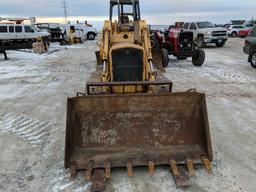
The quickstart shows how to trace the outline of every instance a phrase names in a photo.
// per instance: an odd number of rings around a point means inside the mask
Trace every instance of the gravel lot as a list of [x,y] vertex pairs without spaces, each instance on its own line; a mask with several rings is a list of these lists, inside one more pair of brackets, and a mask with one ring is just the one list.
[[[94,53],[96,49],[96,41],[88,41],[82,45],[59,47],[56,43],[52,46],[49,54],[41,55],[36,55],[32,53],[8,51],[9,60],[5,62],[0,54],[0,143],[1,147],[0,166],[0,191],[7,192],[57,192],[61,191],[68,192],[76,192],[89,191],[90,183],[84,182],[83,173],[79,173],[77,180],[69,180],[69,173],[63,168],[66,109],[66,98],[84,90],[86,81],[90,78],[90,74],[94,72],[96,63]],[[256,120],[255,116],[256,106],[256,70],[251,67],[242,51],[243,39],[230,39],[224,48],[206,47],[206,61],[204,66],[200,68],[192,66],[191,60],[181,61],[171,58],[170,63],[166,71],[165,76],[174,82],[174,91],[184,91],[194,88],[207,94],[207,102],[214,154],[213,173],[209,176],[204,169],[197,170],[193,181],[193,186],[187,189],[176,189],[173,179],[167,167],[157,167],[157,173],[152,177],[148,176],[146,168],[135,169],[134,178],[128,178],[125,170],[119,169],[113,171],[112,178],[108,186],[108,191],[137,192],[154,192],[159,191],[168,192],[172,191],[201,192],[209,191],[214,192],[254,192],[256,188]]]

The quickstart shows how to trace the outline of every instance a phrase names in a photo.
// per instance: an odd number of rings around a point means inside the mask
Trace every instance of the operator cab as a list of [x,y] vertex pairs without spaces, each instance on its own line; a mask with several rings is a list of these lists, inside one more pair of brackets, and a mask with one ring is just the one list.
[[[110,0],[110,20],[112,24],[112,27],[116,29],[116,35],[112,42],[113,44],[114,39],[117,39],[117,43],[120,43],[121,40],[124,43],[129,43],[134,46],[135,42],[139,42],[135,38],[140,34],[139,23],[141,19],[139,3],[139,0]],[[112,53],[112,61],[113,71],[112,69],[113,77],[113,81],[119,82],[126,81],[143,81],[143,52],[141,49],[137,49],[133,47],[128,47],[123,48],[114,50]]]
[[135,22],[140,20],[141,18],[140,11],[139,0],[111,0],[110,3],[110,21],[112,22],[117,19],[119,32],[120,31],[134,31],[134,24]]

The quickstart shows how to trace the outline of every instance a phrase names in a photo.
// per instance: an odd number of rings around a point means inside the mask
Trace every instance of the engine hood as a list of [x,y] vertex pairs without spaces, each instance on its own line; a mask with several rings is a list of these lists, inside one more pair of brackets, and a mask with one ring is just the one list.
[[220,31],[228,31],[224,28],[217,27],[215,28],[206,28],[198,29],[203,32],[207,32]]

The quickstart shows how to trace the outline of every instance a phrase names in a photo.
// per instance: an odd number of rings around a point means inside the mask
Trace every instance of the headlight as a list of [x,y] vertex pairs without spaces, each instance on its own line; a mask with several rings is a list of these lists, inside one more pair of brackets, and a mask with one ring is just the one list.
[[183,48],[183,44],[180,44],[180,47]]
[[207,35],[211,36],[212,34],[212,32],[207,32]]

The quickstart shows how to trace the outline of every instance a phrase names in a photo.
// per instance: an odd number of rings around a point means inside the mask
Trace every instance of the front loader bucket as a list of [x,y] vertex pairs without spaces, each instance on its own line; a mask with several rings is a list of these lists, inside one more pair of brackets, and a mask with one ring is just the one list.
[[175,164],[180,165],[186,164],[191,161],[194,164],[203,164],[212,160],[212,150],[205,98],[205,95],[200,93],[166,93],[162,94],[117,95],[97,96],[88,96],[68,98],[65,158],[65,167],[70,168],[73,173],[79,170],[85,170],[90,172],[95,169],[106,169],[110,175],[110,169],[116,167],[127,167],[131,174],[131,167],[141,166],[145,166],[166,165],[171,165],[175,173]]

